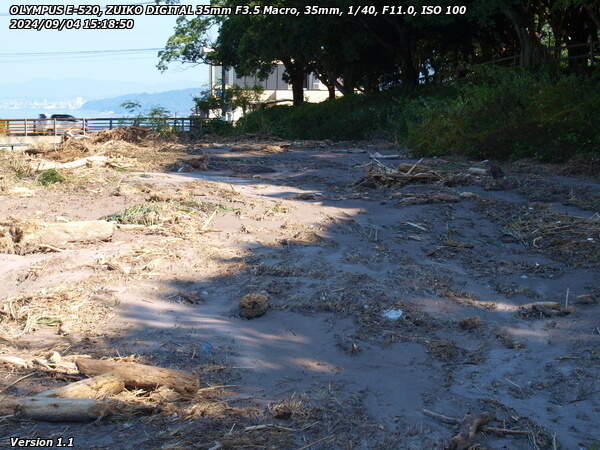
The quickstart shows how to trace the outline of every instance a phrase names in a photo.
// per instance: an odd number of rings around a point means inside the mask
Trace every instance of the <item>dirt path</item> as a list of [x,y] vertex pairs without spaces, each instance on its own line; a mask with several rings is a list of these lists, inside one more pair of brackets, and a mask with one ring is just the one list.
[[[507,185],[502,190],[485,190],[485,182],[462,186],[424,185],[357,187],[373,149],[354,145],[317,146],[294,144],[280,152],[270,153],[237,144],[197,148],[210,156],[208,170],[171,172],[118,172],[117,183],[89,182],[74,190],[48,189],[29,198],[0,197],[0,216],[98,220],[155,197],[156,215],[169,214],[169,220],[137,230],[120,229],[110,242],[67,247],[57,254],[0,255],[3,296],[13,298],[55,287],[84,293],[90,320],[64,320],[59,329],[39,325],[0,341],[0,354],[54,351],[109,357],[132,355],[155,365],[194,370],[207,385],[235,385],[211,399],[217,407],[203,404],[187,415],[176,410],[127,420],[114,419],[87,425],[31,423],[8,417],[0,419],[0,436],[74,436],[77,448],[168,448],[295,448],[324,439],[309,448],[339,449],[443,448],[458,428],[423,415],[423,408],[461,419],[468,411],[492,413],[500,427],[530,431],[528,436],[502,436],[479,433],[477,441],[486,448],[592,448],[600,444],[597,421],[600,404],[599,234],[591,227],[575,237],[576,244],[556,243],[551,230],[536,240],[528,225],[556,223],[555,213],[593,222],[600,195],[600,183],[505,166]],[[271,307],[264,316],[249,321],[238,316],[238,301],[248,293],[266,293]],[[7,390],[18,396],[65,382],[36,373]],[[468,167],[454,161],[420,161],[440,170],[458,171]],[[540,301],[561,303],[560,311],[537,309],[521,311],[520,306]],[[1,382],[6,386],[28,372],[7,371]],[[271,427],[240,432],[246,426],[273,423],[291,430]],[[452,200],[427,204],[439,193],[451,195]],[[416,160],[385,160],[391,166]]]

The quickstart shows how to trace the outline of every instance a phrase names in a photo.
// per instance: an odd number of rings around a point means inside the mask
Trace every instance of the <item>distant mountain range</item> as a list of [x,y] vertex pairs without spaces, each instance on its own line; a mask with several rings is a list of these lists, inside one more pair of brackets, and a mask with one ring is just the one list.
[[108,98],[88,101],[81,106],[81,111],[101,111],[116,114],[125,114],[129,112],[121,106],[125,102],[137,102],[141,104],[141,111],[145,112],[155,107],[160,107],[165,108],[173,115],[189,115],[194,105],[193,97],[200,95],[201,88],[190,88],[188,89],[173,90],[155,93],[134,93]]
[[0,83],[0,99],[16,99],[60,101],[81,97],[87,100],[103,99],[117,96],[121,96],[131,92],[157,93],[177,89],[188,86],[201,85],[198,81],[167,81],[159,83],[128,82],[79,78],[65,79],[51,79],[47,78],[21,82]]

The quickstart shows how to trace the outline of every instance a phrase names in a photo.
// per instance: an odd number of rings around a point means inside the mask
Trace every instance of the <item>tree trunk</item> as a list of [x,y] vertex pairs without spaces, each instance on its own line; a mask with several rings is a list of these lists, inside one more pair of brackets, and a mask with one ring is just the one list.
[[401,76],[402,84],[407,87],[413,88],[417,86],[419,81],[419,73],[415,66],[414,50],[416,46],[416,40],[412,30],[405,26],[406,27],[398,27],[398,33],[402,40],[405,44],[400,47],[401,69]]
[[596,30],[595,28],[595,33],[592,33],[593,39],[591,40],[595,41],[600,38],[600,17],[596,13],[592,7],[586,2],[583,2],[583,7],[586,11],[591,19],[594,23]]
[[520,45],[520,65],[523,67],[535,67],[541,62],[542,56],[541,46],[538,40],[533,36],[531,31],[527,29],[525,14],[523,11],[517,11],[508,6],[502,9],[503,12],[513,25]]
[[574,72],[580,72],[586,68],[588,63],[587,56],[589,51],[588,38],[594,39],[591,28],[595,28],[592,22],[588,24],[586,19],[590,18],[580,7],[570,7],[571,11],[569,25],[570,45],[578,45],[580,46],[568,48],[569,64],[569,69]]
[[413,88],[417,86],[419,81],[418,77],[418,73],[413,64],[412,60],[409,58],[403,58],[402,67],[402,74],[401,72],[402,80],[402,84],[407,87]]
[[294,73],[291,77],[292,88],[293,94],[293,105],[297,106],[301,105],[304,101],[304,79],[305,75],[304,72],[298,70],[294,72]]
[[292,85],[293,101],[293,106],[300,106],[304,101],[304,83],[307,71],[305,70],[306,66],[300,62],[292,60],[288,58],[282,58],[282,61],[285,67],[287,80]]
[[111,373],[122,379],[126,387],[133,388],[153,389],[159,386],[165,386],[173,389],[183,394],[194,394],[198,388],[198,378],[193,374],[182,371],[145,365],[131,362],[102,360],[98,360],[86,358],[78,358],[76,362],[77,367],[81,373],[87,376],[93,376]]
[[336,96],[336,89],[335,84],[327,84],[326,86],[328,90],[328,99],[331,100],[335,100]]

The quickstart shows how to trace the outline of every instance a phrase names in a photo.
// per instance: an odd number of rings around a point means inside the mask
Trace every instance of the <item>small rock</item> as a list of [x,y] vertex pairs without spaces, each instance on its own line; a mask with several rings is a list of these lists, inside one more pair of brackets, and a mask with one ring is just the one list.
[[131,186],[126,184],[121,184],[123,185],[119,185],[117,189],[112,193],[112,195],[117,196],[129,196],[134,195],[138,193],[137,189]]
[[162,191],[152,191],[148,199],[150,201],[162,202],[166,202],[172,199],[171,195]]
[[487,174],[487,170],[483,168],[472,167],[467,169],[467,172],[471,174],[476,175],[484,176]]
[[462,192],[461,194],[460,192],[460,197],[463,198],[469,199],[473,199],[478,197],[477,194],[476,194],[472,192]]
[[313,200],[317,198],[318,196],[322,196],[322,194],[320,193],[301,193],[294,196],[295,199],[302,200]]
[[16,186],[12,188],[7,192],[10,194],[16,195],[20,197],[30,197],[34,196],[35,192],[35,191],[29,188],[25,187],[22,187]]
[[469,318],[465,319],[464,319],[458,322],[460,328],[464,330],[473,330],[480,327],[482,323],[481,318],[477,316]]
[[268,308],[268,298],[265,294],[259,293],[252,293],[244,296],[240,301],[239,307],[240,309],[240,316],[249,319],[259,317],[265,314]]

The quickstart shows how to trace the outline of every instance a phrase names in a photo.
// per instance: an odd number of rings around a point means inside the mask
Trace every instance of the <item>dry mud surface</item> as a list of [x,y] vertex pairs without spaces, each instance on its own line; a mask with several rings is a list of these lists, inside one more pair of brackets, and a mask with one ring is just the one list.
[[[596,180],[559,176],[535,166],[503,166],[507,185],[485,190],[486,183],[383,186],[356,183],[364,176],[370,153],[390,154],[392,150],[365,144],[292,143],[276,151],[238,142],[189,146],[186,152],[209,155],[208,165],[198,170],[172,160],[174,172],[82,168],[75,184],[29,185],[35,193],[27,198],[5,192],[0,197],[0,218],[34,218],[48,221],[111,218],[133,206],[144,205],[140,227],[121,227],[109,242],[70,244],[46,253],[0,255],[0,283],[4,313],[0,313],[0,355],[36,356],[85,354],[98,358],[130,358],[152,365],[195,371],[210,395],[166,405],[153,398],[153,414],[106,418],[90,424],[33,422],[14,416],[0,417],[0,447],[10,447],[10,437],[74,437],[75,448],[182,448],[445,449],[459,428],[423,414],[423,409],[460,419],[469,412],[492,414],[495,427],[528,432],[517,436],[479,431],[473,449],[598,449],[600,444],[600,297],[598,212],[600,187]],[[20,397],[77,380],[77,376],[19,368],[0,362],[0,392]],[[263,294],[270,304],[265,315],[249,320],[239,316],[238,303],[246,294]],[[474,163],[427,160],[419,162],[449,172],[463,170]],[[518,308],[539,301],[560,303],[560,311]],[[577,231],[562,236],[568,218],[579,221]],[[21,321],[10,321],[8,303],[21,310]],[[128,392],[129,397],[145,402],[148,392]],[[381,160],[391,167],[416,159]]]

